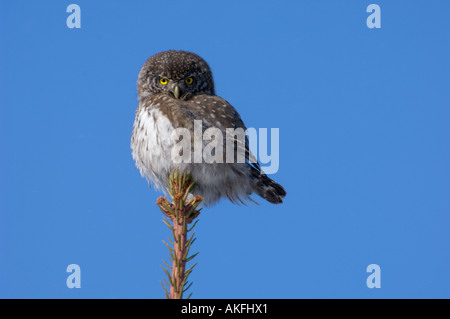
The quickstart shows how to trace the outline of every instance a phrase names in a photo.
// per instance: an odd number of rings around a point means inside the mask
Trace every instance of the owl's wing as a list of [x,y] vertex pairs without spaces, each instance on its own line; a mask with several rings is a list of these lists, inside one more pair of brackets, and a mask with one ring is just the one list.
[[[211,127],[217,127],[222,131],[224,138],[225,146],[227,142],[234,144],[234,155],[243,154],[245,157],[245,161],[255,172],[262,173],[261,167],[256,158],[251,151],[249,147],[249,141],[248,137],[245,133],[247,129],[236,109],[229,103],[221,97],[214,95],[194,95],[188,102],[189,112],[192,112],[192,118],[203,120],[203,128],[204,130]],[[227,128],[235,129],[242,128],[246,139],[236,135],[229,136],[225,133]]]

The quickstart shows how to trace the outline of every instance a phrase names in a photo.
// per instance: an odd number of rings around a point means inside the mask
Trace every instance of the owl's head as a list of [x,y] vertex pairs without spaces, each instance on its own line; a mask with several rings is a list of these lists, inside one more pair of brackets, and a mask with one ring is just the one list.
[[157,93],[165,93],[177,99],[185,99],[194,94],[205,94],[214,95],[214,84],[211,70],[207,63],[202,58],[191,52],[171,50],[158,53],[149,58],[142,67],[138,79],[138,94],[140,99],[146,96]]

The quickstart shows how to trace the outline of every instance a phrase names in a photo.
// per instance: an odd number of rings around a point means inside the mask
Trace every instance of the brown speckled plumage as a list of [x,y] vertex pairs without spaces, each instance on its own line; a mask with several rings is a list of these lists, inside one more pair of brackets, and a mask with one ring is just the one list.
[[[207,205],[213,204],[224,196],[233,202],[245,202],[254,192],[272,203],[278,204],[286,194],[285,189],[265,175],[257,163],[249,163],[248,159],[252,157],[247,143],[239,143],[234,139],[234,151],[244,150],[247,161],[242,163],[237,162],[231,163],[197,163],[193,160],[189,163],[174,163],[171,157],[172,149],[176,143],[171,137],[172,130],[183,127],[192,133],[192,153],[194,149],[194,120],[202,120],[202,133],[209,128],[217,128],[223,133],[223,157],[226,158],[226,129],[246,128],[237,111],[226,101],[215,94],[213,78],[210,68],[204,60],[194,53],[172,50],[159,53],[149,58],[142,67],[138,79],[138,91],[139,103],[136,113],[131,142],[132,155],[142,175],[157,187],[167,191],[167,181],[170,174],[175,169],[190,173],[197,183],[196,194],[203,196],[203,202]],[[167,84],[161,84],[161,78],[167,79]],[[193,81],[190,85],[185,80],[192,77]],[[202,140],[202,149],[208,143]]]

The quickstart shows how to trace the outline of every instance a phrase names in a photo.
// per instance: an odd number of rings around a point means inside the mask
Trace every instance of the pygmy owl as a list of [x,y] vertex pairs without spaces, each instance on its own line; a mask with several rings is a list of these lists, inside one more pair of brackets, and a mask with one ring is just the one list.
[[[233,202],[245,202],[253,192],[272,203],[277,204],[282,203],[282,199],[286,194],[284,188],[265,175],[249,149],[247,136],[241,139],[238,134],[227,134],[227,129],[247,130],[236,109],[225,100],[215,94],[212,72],[207,63],[199,56],[191,52],[170,50],[156,54],[148,59],[140,70],[137,84],[139,104],[136,111],[131,141],[132,156],[142,176],[156,187],[167,193],[168,187],[167,182],[171,173],[176,169],[190,174],[196,183],[195,194],[202,196],[204,205],[212,205],[224,196]],[[179,128],[190,134],[175,138],[173,132]],[[205,152],[217,160],[213,161],[204,158]],[[186,148],[180,148],[179,144],[183,138]],[[205,134],[211,128],[215,128],[214,134]],[[243,160],[238,159],[238,153],[243,154]],[[174,154],[183,158],[174,160]],[[212,148],[211,141],[216,141]]]

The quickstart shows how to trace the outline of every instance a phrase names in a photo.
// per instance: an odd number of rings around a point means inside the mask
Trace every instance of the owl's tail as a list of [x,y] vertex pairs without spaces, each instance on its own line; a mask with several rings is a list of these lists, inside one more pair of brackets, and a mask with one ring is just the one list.
[[255,192],[260,196],[265,199],[269,202],[275,204],[280,204],[284,201],[281,200],[286,196],[286,192],[284,188],[279,184],[274,181],[261,172],[257,170],[252,168],[252,174],[256,181],[255,188]]

